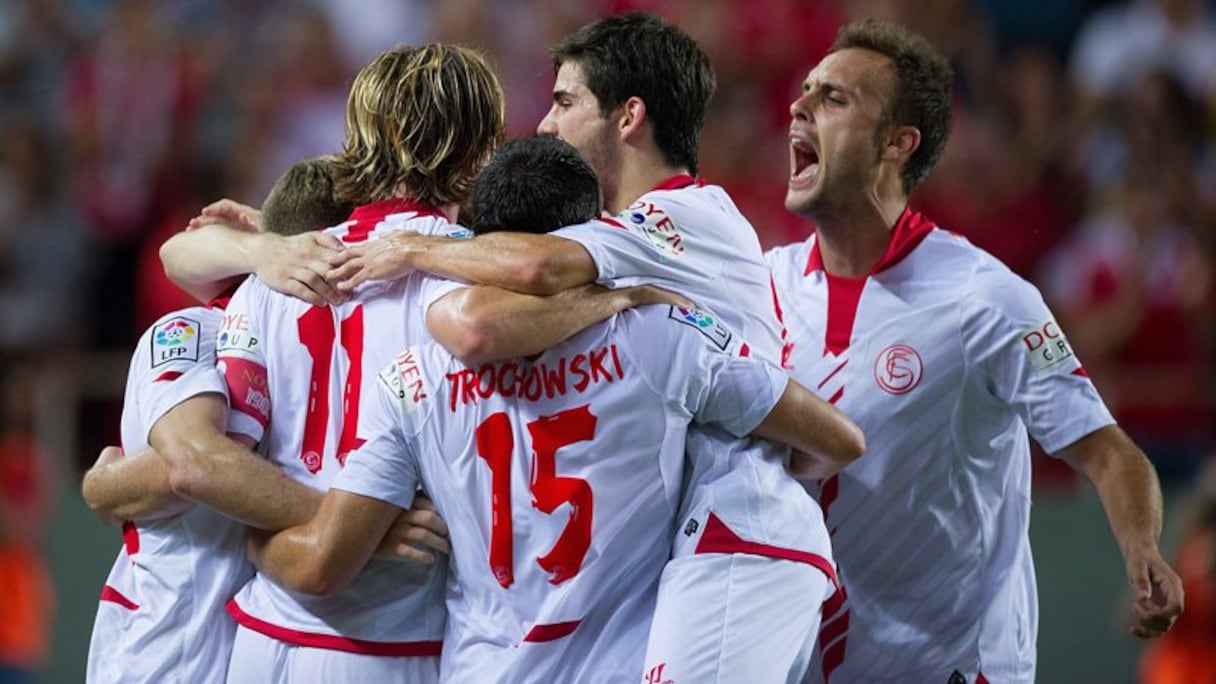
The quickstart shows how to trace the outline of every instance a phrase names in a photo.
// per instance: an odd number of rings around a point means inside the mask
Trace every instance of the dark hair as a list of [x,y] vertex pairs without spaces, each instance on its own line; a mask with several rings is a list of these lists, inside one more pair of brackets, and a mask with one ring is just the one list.
[[500,147],[476,180],[472,194],[473,230],[478,234],[500,230],[535,233],[544,233],[569,225],[585,222],[599,216],[601,204],[599,182],[595,173],[570,144],[553,137],[526,137],[513,140]]
[[332,157],[318,157],[297,163],[284,172],[275,183],[262,206],[262,217],[264,230],[281,235],[293,235],[336,225],[347,220],[355,205],[337,201],[334,194],[334,170]]
[[716,85],[715,76],[707,57],[693,39],[676,27],[646,13],[626,13],[589,23],[562,39],[550,51],[557,68],[569,60],[582,68],[587,87],[599,101],[601,116],[605,116],[634,95],[646,104],[646,116],[653,126],[655,143],[670,164],[688,169],[696,175],[699,137]]
[[923,182],[944,151],[951,127],[951,90],[953,71],[945,57],[924,38],[899,25],[872,19],[849,24],[841,28],[831,48],[831,52],[852,48],[863,49],[879,53],[891,59],[896,75],[896,82],[880,123],[880,133],[897,126],[908,125],[916,127],[921,133],[920,145],[909,158],[902,172],[903,189],[907,194]]

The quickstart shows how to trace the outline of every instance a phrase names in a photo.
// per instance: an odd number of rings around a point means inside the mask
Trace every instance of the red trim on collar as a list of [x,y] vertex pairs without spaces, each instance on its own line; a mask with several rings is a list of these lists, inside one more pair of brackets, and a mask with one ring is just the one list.
[[225,310],[231,298],[235,291],[235,288],[231,288],[226,292],[207,303],[207,308],[211,308]]
[[650,191],[669,190],[673,190],[680,189],[694,185],[698,187],[702,187],[706,184],[704,180],[687,174],[680,174],[668,178],[655,185]]
[[433,216],[447,220],[446,215],[437,208],[423,203],[413,198],[406,198],[391,198],[356,207],[348,220],[353,221],[370,221],[373,225],[390,215],[413,211],[422,216]]
[[[917,247],[935,226],[935,225],[920,213],[905,208],[893,229],[891,239],[884,254],[870,271],[869,276],[890,268],[901,261]],[[817,270],[825,270],[819,248],[818,237],[811,249],[804,275],[808,275]]]

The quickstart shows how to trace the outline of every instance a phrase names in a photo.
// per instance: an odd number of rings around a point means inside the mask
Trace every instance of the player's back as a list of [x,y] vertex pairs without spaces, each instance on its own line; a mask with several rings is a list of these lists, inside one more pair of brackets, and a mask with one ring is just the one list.
[[[244,283],[232,300],[219,339],[219,354],[234,402],[229,428],[258,440],[265,455],[294,479],[319,490],[327,490],[349,455],[366,437],[361,428],[360,401],[378,372],[405,344],[427,339],[418,293],[423,275],[413,274],[399,280],[367,283],[342,305],[317,307],[273,291],[256,278]],[[436,654],[443,623],[441,596],[444,569],[441,563],[425,573],[393,560],[372,560],[349,589],[327,597],[306,596],[283,588],[259,573],[228,607],[240,624],[285,641],[346,650],[349,639],[395,644],[380,655],[410,655],[406,644],[423,643]],[[378,239],[401,229],[437,236],[468,232],[420,206],[390,201],[358,208],[347,223],[328,230],[348,244]]]
[[[136,524],[127,520],[123,525],[124,545],[105,584],[90,647],[87,682],[223,681],[236,627],[223,611],[224,604],[253,574],[244,554],[244,527],[199,504],[174,517]],[[121,424],[123,452],[133,453],[148,446],[149,435],[156,422],[173,407],[194,395],[224,392],[223,380],[215,369],[214,337],[221,321],[223,308],[191,307],[163,317],[142,335],[129,367]]]
[[[453,532],[453,569],[443,673],[450,681],[631,681],[640,672],[658,580],[667,559],[682,477],[685,433],[692,417],[723,420],[733,430],[746,433],[765,416],[787,381],[777,368],[737,357],[742,342],[728,331],[700,329],[672,307],[650,307],[624,313],[582,332],[535,358],[466,368],[437,345],[408,349],[382,377],[390,388],[423,483]],[[379,459],[374,443],[339,485]],[[740,364],[752,374],[725,389]]]

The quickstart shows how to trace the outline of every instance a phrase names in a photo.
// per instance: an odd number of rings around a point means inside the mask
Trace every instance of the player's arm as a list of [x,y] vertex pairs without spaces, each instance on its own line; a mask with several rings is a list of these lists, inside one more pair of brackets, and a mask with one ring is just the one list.
[[322,494],[291,479],[279,468],[250,451],[252,440],[244,437],[230,437],[225,434],[228,408],[223,395],[211,393],[192,398],[176,407],[157,424],[150,437],[150,443],[168,467],[170,487],[180,496],[205,505],[227,516],[257,528],[276,530],[308,520],[317,511]]
[[339,591],[350,583],[371,558],[402,509],[384,501],[332,488],[324,497],[316,515],[306,522],[261,539],[253,539],[249,545],[250,559],[256,567],[289,589],[313,595],[327,595]]
[[688,307],[692,303],[679,295],[651,286],[632,287],[613,290],[590,284],[571,288],[550,296],[527,295],[487,286],[476,286],[457,289],[436,300],[427,310],[427,326],[432,336],[462,362],[471,365],[536,354],[557,344],[578,332],[623,310],[641,305],[665,303]]
[[818,479],[833,476],[865,452],[864,436],[860,428],[841,411],[795,381],[791,379],[774,408],[755,430],[753,435],[793,447],[789,470],[798,479]]
[[1140,637],[1157,637],[1168,631],[1183,610],[1184,596],[1180,578],[1159,553],[1158,541],[1162,528],[1162,495],[1155,470],[1144,454],[1119,427],[1112,425],[1098,429],[1061,450],[1059,455],[1089,479],[1096,488],[1125,561],[1128,580],[1136,594],[1131,609],[1134,621],[1133,633]]
[[313,232],[287,237],[271,233],[253,232],[221,224],[210,224],[174,235],[161,246],[160,255],[167,276],[182,289],[202,301],[208,301],[233,287],[248,274],[256,274],[273,289],[319,306],[339,302],[343,299],[325,280],[324,276],[342,249],[341,243],[332,235],[322,232]]
[[168,469],[150,447],[135,453],[124,455],[121,449],[112,446],[104,448],[95,464],[85,473],[82,483],[82,495],[85,502],[96,515],[108,524],[127,519],[139,522],[167,518],[182,512],[193,503],[176,495],[171,487]]
[[537,295],[551,295],[569,288],[594,282],[598,275],[598,270],[589,252],[578,242],[550,235],[497,232],[466,239],[424,236],[409,232],[400,232],[382,239],[349,248],[340,257],[344,262],[327,275],[340,291],[348,292],[366,280],[399,278],[413,270],[422,270],[442,277],[498,287],[516,292]]

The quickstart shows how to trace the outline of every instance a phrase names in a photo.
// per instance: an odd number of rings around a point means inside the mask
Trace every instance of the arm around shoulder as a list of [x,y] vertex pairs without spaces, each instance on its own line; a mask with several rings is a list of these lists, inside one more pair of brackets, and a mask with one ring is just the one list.
[[794,450],[790,465],[790,474],[799,479],[821,479],[835,474],[861,456],[866,449],[864,436],[860,428],[841,411],[795,381],[791,379],[777,404],[769,415],[753,433],[757,436],[790,446]]

